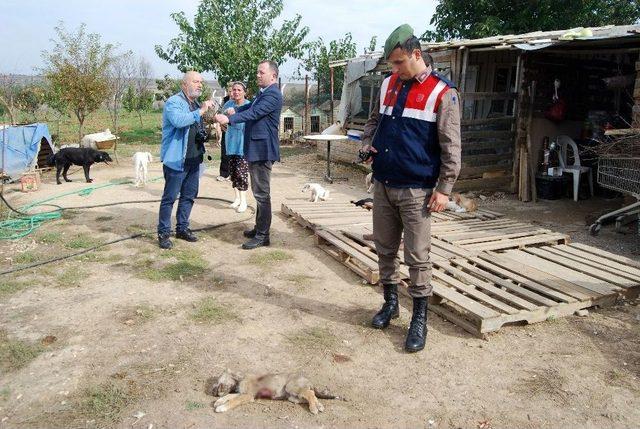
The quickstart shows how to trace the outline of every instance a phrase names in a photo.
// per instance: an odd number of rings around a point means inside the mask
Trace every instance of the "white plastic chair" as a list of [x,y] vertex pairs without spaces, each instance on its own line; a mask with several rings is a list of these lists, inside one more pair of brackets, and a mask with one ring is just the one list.
[[[573,177],[573,197],[574,201],[578,201],[578,196],[580,177],[582,173],[588,172],[589,176],[589,181],[590,193],[593,198],[594,193],[592,171],[590,167],[581,166],[577,144],[568,136],[565,135],[555,136],[554,140],[558,146],[560,167],[565,171],[572,173]],[[574,160],[573,164],[568,165],[568,150],[570,147],[572,151]]]

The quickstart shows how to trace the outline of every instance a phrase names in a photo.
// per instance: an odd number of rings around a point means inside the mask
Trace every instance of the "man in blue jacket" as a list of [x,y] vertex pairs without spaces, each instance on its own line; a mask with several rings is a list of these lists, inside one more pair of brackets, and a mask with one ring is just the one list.
[[172,96],[166,101],[163,112],[162,140],[160,157],[163,164],[163,173],[165,181],[164,190],[159,210],[158,238],[160,248],[169,250],[173,245],[170,239],[171,229],[171,214],[174,203],[179,194],[179,199],[176,216],[176,238],[192,242],[198,241],[196,237],[189,228],[189,219],[194,200],[198,195],[200,165],[203,161],[205,135],[202,125],[201,118],[213,103],[210,99],[200,104],[197,100],[202,94],[202,78],[200,74],[191,70],[184,75],[182,82],[182,91]]
[[256,223],[253,229],[244,231],[244,236],[250,239],[242,245],[242,249],[252,249],[270,244],[269,232],[272,218],[270,192],[270,179],[273,162],[280,160],[278,131],[282,106],[282,95],[277,85],[278,73],[278,65],[272,61],[263,61],[258,65],[257,74],[257,81],[260,91],[251,104],[244,105],[236,112],[232,109],[228,112],[230,116],[220,114],[216,115],[216,119],[221,125],[229,124],[245,123],[244,153],[249,165],[252,192],[257,203],[256,218]]

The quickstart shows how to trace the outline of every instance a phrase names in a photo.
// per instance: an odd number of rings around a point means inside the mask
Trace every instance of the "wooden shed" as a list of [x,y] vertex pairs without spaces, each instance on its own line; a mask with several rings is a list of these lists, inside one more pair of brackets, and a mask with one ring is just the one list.
[[[622,127],[622,124],[640,123],[640,81],[636,72],[640,51],[640,25],[565,30],[423,44],[423,50],[431,54],[436,69],[455,83],[461,95],[462,121],[463,167],[455,189],[459,191],[477,189],[516,191],[522,200],[527,201],[534,197],[535,177],[542,151],[542,140],[559,135],[568,135],[580,142],[595,141],[595,137],[607,126]],[[348,60],[331,62],[332,67],[345,67],[361,71],[360,77],[350,82],[345,81],[338,118],[344,120],[345,128],[361,129],[378,100],[377,95],[381,83],[389,69],[379,52]],[[565,107],[562,117],[549,114],[556,90],[553,83],[560,82],[557,92]],[[358,148],[352,144],[344,150],[354,152],[347,157],[353,159]]]
[[[330,101],[328,100],[318,105],[310,103],[307,114],[306,130],[304,125],[305,108],[305,104],[298,104],[294,106],[284,106],[280,118],[280,137],[284,139],[290,139],[295,136],[306,134],[318,134],[330,125]],[[337,109],[338,102],[334,102],[334,109]]]

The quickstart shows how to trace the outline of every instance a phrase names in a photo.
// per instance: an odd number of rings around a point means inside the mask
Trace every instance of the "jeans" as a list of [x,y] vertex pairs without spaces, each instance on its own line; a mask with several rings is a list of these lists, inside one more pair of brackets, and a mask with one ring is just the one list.
[[171,214],[175,200],[179,197],[178,205],[176,215],[176,231],[185,232],[189,226],[189,218],[194,201],[197,196],[199,187],[199,164],[184,165],[184,171],[177,171],[163,165],[163,171],[165,183],[162,199],[160,205],[159,214],[158,235],[168,235],[171,231]]
[[269,233],[272,217],[270,193],[270,179],[273,161],[259,161],[255,162],[249,162],[249,170],[252,192],[256,201],[256,223],[255,227],[256,233],[256,238],[261,239],[269,238]]

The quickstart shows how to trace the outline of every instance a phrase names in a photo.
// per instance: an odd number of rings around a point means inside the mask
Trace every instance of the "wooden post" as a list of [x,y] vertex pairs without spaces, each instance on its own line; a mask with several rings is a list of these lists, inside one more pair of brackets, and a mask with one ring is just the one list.
[[466,77],[468,62],[469,53],[469,49],[464,49],[463,54],[462,70],[460,76],[458,85],[460,89],[460,93],[464,93],[466,88]]
[[334,122],[334,71],[333,67],[330,67],[330,121],[332,125]]
[[307,128],[307,121],[309,106],[309,91],[308,75],[305,75],[305,106],[304,110],[303,127],[303,131],[304,135],[308,135]]

